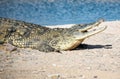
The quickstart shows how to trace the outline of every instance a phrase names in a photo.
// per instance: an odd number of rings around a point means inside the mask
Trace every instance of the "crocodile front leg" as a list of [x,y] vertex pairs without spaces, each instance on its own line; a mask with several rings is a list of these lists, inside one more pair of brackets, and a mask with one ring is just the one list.
[[36,49],[40,51],[48,53],[49,52],[56,52],[61,53],[60,50],[58,50],[45,43],[42,43],[41,45],[34,49]]

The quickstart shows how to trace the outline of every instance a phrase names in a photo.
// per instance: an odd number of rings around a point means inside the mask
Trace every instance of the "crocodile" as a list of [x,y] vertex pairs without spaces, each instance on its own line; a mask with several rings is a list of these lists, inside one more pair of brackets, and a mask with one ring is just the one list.
[[106,26],[100,26],[101,23],[105,21],[102,19],[99,20],[95,22],[86,24],[75,24],[73,25],[69,28],[52,28],[43,26],[36,24],[31,23],[23,21],[0,17],[0,44],[8,43],[16,47],[23,48],[29,48],[36,49],[43,52],[57,52],[69,50],[75,49],[77,47],[87,38],[93,35],[103,31],[108,27]]

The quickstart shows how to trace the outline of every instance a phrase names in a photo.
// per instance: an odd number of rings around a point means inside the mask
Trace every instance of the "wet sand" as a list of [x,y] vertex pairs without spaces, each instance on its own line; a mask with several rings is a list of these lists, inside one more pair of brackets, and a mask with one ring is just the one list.
[[4,46],[0,46],[0,79],[120,79],[120,21],[112,21],[108,22],[105,22],[101,24],[101,26],[104,25],[109,27],[104,31],[100,33],[90,37],[85,40],[82,45],[80,45],[77,49],[70,51],[62,51],[62,54],[54,52],[48,53],[41,52],[37,50],[33,50],[29,48],[26,49],[22,48],[17,48],[17,50],[12,52],[4,51],[5,49],[3,51]]

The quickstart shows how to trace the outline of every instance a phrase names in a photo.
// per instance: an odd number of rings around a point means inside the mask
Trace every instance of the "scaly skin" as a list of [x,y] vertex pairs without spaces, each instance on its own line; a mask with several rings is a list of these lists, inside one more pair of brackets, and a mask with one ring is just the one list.
[[2,44],[6,42],[7,43],[9,43],[17,47],[26,48],[31,48],[39,50],[45,52],[49,52],[65,50],[69,50],[73,49],[79,45],[84,39],[90,36],[100,32],[106,29],[106,27],[101,27],[95,30],[89,31],[89,29],[91,29],[99,25],[104,20],[100,20],[97,22],[89,24],[79,24],[75,25],[70,28],[53,28],[44,27],[40,25],[29,23],[22,21],[14,20],[6,18],[0,18],[0,43]]

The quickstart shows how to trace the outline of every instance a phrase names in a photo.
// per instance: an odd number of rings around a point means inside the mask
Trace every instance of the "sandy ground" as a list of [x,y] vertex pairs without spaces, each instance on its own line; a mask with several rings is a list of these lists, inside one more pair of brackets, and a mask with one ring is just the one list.
[[11,52],[12,53],[2,50],[4,47],[5,46],[0,46],[0,79],[120,79],[120,21],[114,21],[110,22],[105,22],[100,25],[105,25],[109,27],[104,31],[85,40],[82,45],[79,46],[76,50],[68,51],[62,51],[62,54],[54,52],[50,53],[44,53],[37,50],[19,48],[15,51]]

